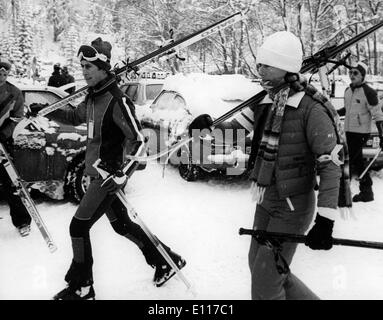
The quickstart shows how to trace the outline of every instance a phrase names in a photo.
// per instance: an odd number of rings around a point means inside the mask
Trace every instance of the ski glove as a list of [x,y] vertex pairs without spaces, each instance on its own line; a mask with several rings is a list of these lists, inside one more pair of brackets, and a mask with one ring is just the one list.
[[212,126],[213,122],[213,121],[210,115],[206,114],[202,114],[193,119],[192,121],[189,125],[188,130],[189,136],[192,137],[193,135],[193,130],[199,129],[198,130],[208,129]]
[[378,130],[380,142],[380,148],[382,148],[383,150],[383,121],[376,121],[376,126]]
[[112,174],[105,178],[101,186],[103,188],[110,194],[114,194],[125,187],[127,182],[127,176],[120,170],[119,170],[114,174]]
[[308,233],[306,237],[305,244],[314,250],[327,250],[331,249],[333,244],[332,241],[332,234],[334,222],[327,218],[321,216],[317,214],[314,225]]

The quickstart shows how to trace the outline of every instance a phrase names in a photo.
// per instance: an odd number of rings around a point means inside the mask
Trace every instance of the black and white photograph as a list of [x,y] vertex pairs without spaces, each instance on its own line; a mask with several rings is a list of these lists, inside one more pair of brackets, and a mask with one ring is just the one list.
[[120,300],[150,301],[142,311],[150,318],[200,316],[236,316],[235,302],[255,300],[383,300],[383,264],[383,1],[371,0],[0,0],[0,300]]

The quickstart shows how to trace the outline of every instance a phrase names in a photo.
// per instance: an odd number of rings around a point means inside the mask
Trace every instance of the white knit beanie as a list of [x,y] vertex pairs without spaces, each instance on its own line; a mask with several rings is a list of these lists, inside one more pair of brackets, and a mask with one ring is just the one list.
[[302,65],[303,57],[302,46],[300,41],[295,35],[290,32],[286,31],[281,31],[273,34],[267,37],[264,42],[258,50],[256,59],[256,63],[260,63],[281,69],[289,72],[296,73],[300,71]]

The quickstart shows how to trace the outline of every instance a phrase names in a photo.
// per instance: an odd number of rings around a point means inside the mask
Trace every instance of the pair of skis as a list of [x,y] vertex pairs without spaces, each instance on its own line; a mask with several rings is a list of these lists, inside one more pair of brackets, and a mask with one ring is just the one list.
[[[329,63],[335,63],[331,59],[336,57],[339,54],[351,46],[357,43],[376,31],[383,26],[383,20],[377,24],[341,44],[322,49],[313,55],[304,59],[300,73],[304,74],[309,72],[314,73],[318,72],[319,69]],[[255,95],[214,120],[211,128],[212,130],[218,125],[232,117],[248,107],[255,105],[261,102],[266,95],[268,93],[264,90]],[[128,156],[129,159],[136,161],[147,161],[159,158],[164,155],[164,152],[171,153],[178,149],[188,142],[193,140],[190,138],[186,138],[181,140],[176,144],[161,152],[155,155],[151,155],[150,157],[140,156]],[[281,87],[276,89],[280,89],[285,85],[281,85]]]

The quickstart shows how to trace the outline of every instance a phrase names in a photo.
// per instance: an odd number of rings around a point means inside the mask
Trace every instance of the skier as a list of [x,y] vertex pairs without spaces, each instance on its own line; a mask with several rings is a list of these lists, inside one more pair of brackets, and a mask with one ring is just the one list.
[[[365,83],[365,78],[368,67],[362,62],[358,62],[356,65],[350,68],[349,73],[351,84],[345,91],[344,96],[344,107],[337,112],[345,117],[344,129],[346,133],[347,142],[350,154],[350,163],[352,171],[360,177],[365,168],[363,159],[362,150],[364,145],[368,139],[371,132],[371,128],[372,120],[374,120],[379,132],[380,142],[380,147],[383,148],[383,138],[382,134],[383,122],[383,114],[379,104],[377,92]],[[367,202],[375,200],[372,188],[372,180],[368,171],[359,182],[359,194],[354,195],[353,202]]]
[[[89,87],[89,92],[84,101],[74,110],[57,110],[48,117],[76,125],[87,122],[88,136],[86,155],[86,173],[90,178],[90,184],[70,224],[70,233],[73,250],[73,259],[64,280],[68,283],[66,288],[55,295],[54,300],[86,300],[95,298],[92,270],[93,260],[89,232],[94,223],[105,213],[116,232],[134,242],[141,250],[148,264],[155,269],[153,282],[157,287],[161,286],[175,274],[140,226],[132,222],[129,217],[126,209],[115,195],[119,190],[123,190],[129,177],[138,165],[138,162],[128,162],[126,176],[122,172],[122,167],[124,163],[124,154],[139,155],[144,147],[144,139],[140,131],[141,127],[135,116],[134,106],[127,96],[123,94],[117,85],[116,79],[110,71],[111,44],[98,38],[89,45],[81,46],[78,53],[84,77]],[[93,165],[99,158],[110,173],[106,179],[102,179]],[[186,263],[182,257],[171,251],[169,247],[162,245],[179,268],[183,268]]]
[[66,84],[66,80],[62,74],[60,72],[61,70],[60,63],[56,63],[53,67],[54,70],[48,81],[48,86],[59,87],[60,87]]
[[[8,151],[12,154],[12,134],[18,120],[20,120],[24,115],[24,99],[20,90],[15,86],[7,81],[7,78],[11,69],[11,64],[7,59],[0,57],[0,141]],[[11,218],[13,225],[17,228],[20,235],[24,237],[30,234],[30,230],[31,218],[23,204],[19,196],[15,195],[15,189],[3,165],[0,165],[0,180],[3,185],[3,196],[9,205]]]
[[[244,130],[247,134],[253,131],[251,158],[253,165],[250,177],[253,181],[253,196],[257,202],[253,229],[298,234],[303,234],[309,227],[314,215],[316,204],[314,189],[317,185],[316,174],[320,175],[317,211],[315,222],[308,234],[306,244],[313,249],[330,249],[332,245],[332,232],[338,204],[338,193],[342,196],[343,205],[351,206],[351,195],[340,191],[340,184],[349,186],[346,174],[343,181],[338,152],[343,138],[335,131],[336,111],[315,88],[307,84],[299,73],[302,63],[302,46],[300,40],[290,32],[282,31],[269,36],[258,50],[256,67],[261,79],[261,84],[268,94],[260,104],[245,109],[233,119],[216,126],[214,130]],[[319,299],[302,281],[289,271],[281,272],[280,266],[274,251],[252,239],[249,252],[249,265],[251,273],[251,291],[252,299],[272,300],[277,299]],[[189,136],[201,135],[200,130],[210,128],[213,122],[209,115],[203,114],[194,119],[189,126]],[[281,254],[287,265],[291,264],[297,245],[293,243],[284,243]],[[345,147],[344,153],[347,159],[347,151]]]

